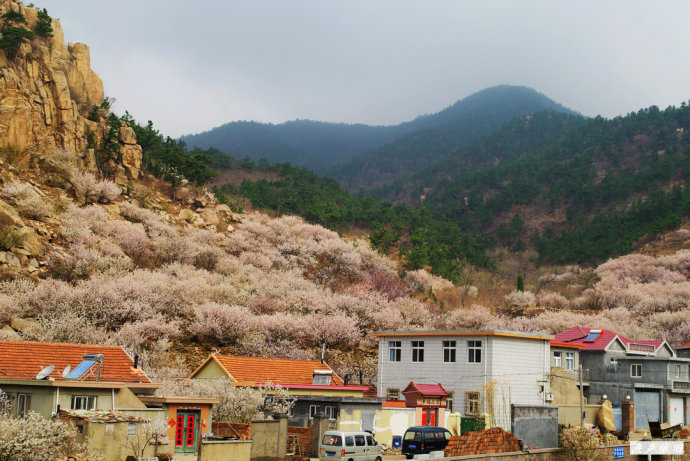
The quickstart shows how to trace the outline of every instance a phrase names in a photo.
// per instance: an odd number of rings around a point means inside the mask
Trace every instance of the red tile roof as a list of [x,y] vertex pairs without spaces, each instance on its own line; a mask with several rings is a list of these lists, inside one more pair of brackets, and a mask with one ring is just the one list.
[[679,346],[677,347],[679,348],[683,348],[690,347],[690,342],[688,342]]
[[584,327],[576,326],[555,335],[555,341],[565,343],[578,344],[583,345],[583,350],[604,350],[617,336],[626,347],[630,343],[652,345],[656,349],[664,342],[660,340],[644,340],[642,341],[632,340],[622,335],[616,333],[610,330],[602,329],[600,335],[592,342],[585,342],[584,340],[588,335],[592,329],[588,327]]
[[444,388],[441,384],[418,384],[414,382],[410,382],[410,383],[403,392],[404,393],[417,390],[421,395],[432,396],[446,396],[450,395]]
[[333,371],[331,386],[341,386],[345,383],[328,365],[317,360],[298,360],[278,358],[249,357],[211,354],[198,369],[192,373],[191,378],[210,360],[214,360],[240,385],[258,385],[270,381],[276,384],[285,385],[296,384],[311,385],[313,381],[314,370]]
[[[58,380],[63,380],[62,373],[66,366],[70,366],[72,370],[82,362],[84,354],[103,354],[104,358],[100,372],[100,381],[107,382],[149,383],[151,382],[141,369],[135,369],[131,360],[122,347],[113,345],[95,345],[6,340],[0,340],[0,379],[27,379],[34,380],[38,372],[46,367],[54,364],[55,368],[49,377]],[[79,381],[96,381],[96,375],[87,372]],[[97,364],[92,369],[97,370]]]

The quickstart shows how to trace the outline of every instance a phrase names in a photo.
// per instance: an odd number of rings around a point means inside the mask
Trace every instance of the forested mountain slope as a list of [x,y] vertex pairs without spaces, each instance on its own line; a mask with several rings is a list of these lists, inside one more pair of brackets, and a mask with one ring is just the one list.
[[[202,133],[184,136],[180,138],[190,147],[213,148],[232,154],[237,158],[247,158],[257,162],[264,158],[270,163],[287,162],[308,168],[322,174],[332,172],[334,176],[348,184],[348,178],[356,178],[364,165],[361,160],[343,169],[334,170],[334,166],[346,163],[351,159],[410,134],[421,132],[410,139],[420,138],[425,143],[432,139],[439,144],[424,146],[424,152],[413,156],[437,158],[447,150],[449,144],[463,143],[492,130],[514,117],[543,110],[569,111],[528,87],[500,86],[483,90],[460,101],[437,113],[418,117],[412,121],[393,126],[371,126],[360,124],[329,123],[306,120],[297,120],[275,125],[246,121],[229,123]],[[392,147],[393,156],[410,157],[397,147]],[[410,172],[415,162],[402,164],[400,171]],[[371,154],[375,157],[390,155],[385,152]],[[388,162],[390,158],[384,157],[381,162]],[[440,132],[425,132],[440,128]]]
[[526,87],[504,85],[489,88],[474,94],[462,100],[433,116],[421,117],[414,121],[417,130],[393,142],[355,158],[349,162],[329,170],[328,175],[338,180],[342,186],[351,191],[368,191],[423,170],[440,161],[471,142],[489,134],[516,117],[545,111],[570,114],[574,112],[553,101],[544,95]]

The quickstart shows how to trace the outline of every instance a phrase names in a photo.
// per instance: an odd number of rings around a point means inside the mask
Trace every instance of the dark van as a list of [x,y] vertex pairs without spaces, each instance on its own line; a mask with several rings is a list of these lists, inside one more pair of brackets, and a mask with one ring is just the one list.
[[408,459],[412,459],[415,454],[428,454],[433,451],[443,451],[451,438],[451,433],[445,428],[434,426],[416,426],[408,428],[403,437],[402,444],[402,452]]

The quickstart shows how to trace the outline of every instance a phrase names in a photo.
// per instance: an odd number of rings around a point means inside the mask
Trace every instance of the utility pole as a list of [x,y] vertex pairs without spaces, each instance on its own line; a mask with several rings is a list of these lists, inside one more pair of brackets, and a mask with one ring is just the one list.
[[580,403],[580,427],[584,429],[584,405],[583,384],[582,369],[582,365],[580,364],[578,368],[579,376],[579,381]]

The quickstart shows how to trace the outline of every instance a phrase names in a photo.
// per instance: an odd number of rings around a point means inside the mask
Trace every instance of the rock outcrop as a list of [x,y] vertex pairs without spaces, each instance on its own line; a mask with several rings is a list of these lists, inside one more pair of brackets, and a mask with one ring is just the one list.
[[[84,167],[93,170],[96,166],[94,151],[88,143],[100,142],[108,128],[103,113],[98,117],[89,117],[94,105],[100,105],[104,98],[103,82],[90,67],[90,54],[87,45],[80,43],[65,45],[63,32],[59,21],[52,19],[53,37],[39,37],[21,45],[14,57],[0,50],[0,147],[8,147],[20,152],[27,151],[43,156],[47,156],[59,149],[71,150],[84,160]],[[120,183],[137,178],[141,167],[141,147],[137,145],[136,136],[130,126],[120,130],[121,162],[114,174]],[[38,11],[14,0],[0,0],[0,14],[11,10],[22,13],[26,19],[28,29],[32,29],[37,22]]]

